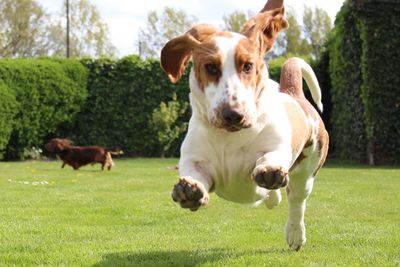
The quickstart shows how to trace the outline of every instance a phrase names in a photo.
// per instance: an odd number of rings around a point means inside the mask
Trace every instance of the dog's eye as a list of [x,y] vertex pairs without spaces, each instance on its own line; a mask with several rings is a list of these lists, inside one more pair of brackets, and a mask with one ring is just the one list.
[[243,72],[247,74],[249,74],[253,68],[253,63],[248,63],[250,62],[246,63],[243,65]]
[[209,74],[213,76],[216,76],[218,73],[218,69],[216,65],[214,64],[207,64],[206,63],[205,68],[208,73]]

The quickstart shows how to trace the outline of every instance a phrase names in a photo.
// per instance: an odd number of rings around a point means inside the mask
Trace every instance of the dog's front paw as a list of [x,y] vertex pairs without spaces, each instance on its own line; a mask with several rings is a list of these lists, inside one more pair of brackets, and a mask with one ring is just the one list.
[[292,224],[288,222],[286,226],[286,239],[290,249],[298,251],[305,243],[306,241],[306,235],[304,223],[298,224]]
[[277,189],[281,187],[285,187],[288,183],[289,179],[288,174],[287,170],[286,172],[282,167],[273,167],[261,165],[255,168],[252,174],[252,178],[256,183],[258,186],[272,190]]
[[190,177],[182,177],[174,187],[172,193],[172,198],[174,201],[179,203],[182,208],[187,208],[193,211],[198,210],[200,206],[208,204],[209,196],[202,183],[196,181]]

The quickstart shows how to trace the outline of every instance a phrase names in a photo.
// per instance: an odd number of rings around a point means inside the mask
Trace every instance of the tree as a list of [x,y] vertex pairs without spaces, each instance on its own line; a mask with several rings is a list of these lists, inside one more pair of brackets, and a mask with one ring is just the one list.
[[161,49],[169,40],[182,34],[189,30],[197,20],[196,17],[187,15],[183,10],[176,10],[170,7],[165,7],[163,11],[160,15],[155,11],[153,11],[148,14],[146,27],[139,30],[138,38],[139,42],[139,53],[146,58],[151,57],[159,57]]
[[[65,56],[66,46],[66,34],[64,18],[65,18],[65,5],[64,5],[60,16],[52,17],[44,11],[42,7],[34,0],[0,0],[0,56],[5,57],[30,57],[52,55]],[[115,50],[108,38],[108,31],[106,23],[102,21],[97,8],[87,0],[70,0],[71,40],[71,55],[75,57],[84,56],[100,56],[104,55],[111,56],[115,54]]]
[[286,54],[303,55],[307,55],[311,52],[311,48],[310,46],[302,36],[302,27],[298,22],[296,18],[296,14],[293,8],[289,8],[287,12],[286,18],[289,23],[290,27],[290,29],[285,32],[286,52]]
[[244,13],[240,11],[235,11],[229,15],[225,15],[223,16],[224,26],[224,30],[229,31],[236,32],[240,32],[243,26],[247,21],[248,20],[248,16]]
[[296,18],[296,13],[293,7],[289,6],[285,12],[285,18],[289,24],[289,29],[286,30],[280,33],[279,34],[276,40],[272,52],[267,56],[270,58],[274,58],[282,56],[288,56],[295,55],[299,56],[308,55],[311,49],[307,43],[302,36],[302,25],[299,24]]
[[288,7],[286,11],[286,19],[289,24],[289,29],[279,35],[275,44],[274,49],[272,52],[272,57],[292,55],[303,56],[310,56],[315,59],[319,58],[320,49],[321,49],[326,40],[327,36],[331,29],[331,24],[329,16],[324,10],[317,8],[313,11],[310,7],[305,6],[303,16],[303,26],[296,20],[296,13],[292,7]]
[[327,36],[331,29],[331,21],[329,16],[326,11],[317,7],[313,11],[310,7],[304,6],[303,21],[304,26],[303,27],[303,31],[305,38],[306,42],[312,47],[311,53],[314,58],[319,58],[320,50],[325,42],[326,42]]
[[[109,39],[108,34],[108,28],[106,23],[102,19],[96,6],[90,3],[89,0],[70,0],[69,8],[70,20],[70,53],[71,57],[93,56],[115,56],[116,50]],[[53,44],[53,49],[52,54],[62,56],[66,55],[66,35],[65,22],[59,19],[58,22],[53,25],[49,32],[49,36]],[[63,18],[66,18],[65,0],[61,12]]]
[[47,33],[49,28],[48,24],[49,16],[37,2],[33,0],[21,0],[17,1],[11,0],[0,0],[0,57],[31,57],[35,56],[46,55],[51,45],[49,42]]

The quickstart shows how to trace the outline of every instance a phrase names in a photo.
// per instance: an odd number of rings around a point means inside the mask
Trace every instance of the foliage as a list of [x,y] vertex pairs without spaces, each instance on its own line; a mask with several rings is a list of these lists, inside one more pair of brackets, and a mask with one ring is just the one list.
[[355,159],[380,164],[391,164],[400,162],[400,148],[399,133],[400,125],[399,98],[400,92],[397,66],[389,62],[399,62],[400,57],[397,52],[400,38],[399,31],[400,20],[397,15],[400,8],[400,4],[376,1],[365,1],[359,2],[351,0],[345,2],[337,17],[335,30],[331,38],[329,49],[330,57],[330,69],[332,81],[332,114],[331,118],[332,126],[332,137],[336,151],[336,155],[343,159]]
[[267,62],[268,66],[269,78],[279,83],[280,79],[281,69],[283,65],[287,58],[285,57],[278,57],[280,58],[275,58],[270,60]]
[[33,146],[33,147],[23,149],[22,158],[25,159],[39,160],[43,158],[42,155],[43,152],[41,148]]
[[[332,86],[331,81],[331,77],[329,71],[330,54],[328,49],[329,43],[327,42],[321,50],[319,59],[310,61],[312,67],[317,77],[320,87],[322,95],[323,111],[320,115],[323,121],[328,132],[331,133],[332,129],[331,122],[331,116],[333,116],[332,109],[331,90]],[[335,150],[334,146],[332,142],[330,142],[329,147],[329,153],[332,155]]]
[[161,101],[159,108],[154,109],[152,113],[151,126],[154,130],[156,134],[159,143],[158,147],[160,147],[161,151],[161,156],[164,157],[173,144],[182,134],[186,132],[187,128],[187,123],[177,124],[177,120],[178,120],[180,116],[184,115],[188,107],[188,103],[186,102],[182,104],[177,101],[177,97],[175,92],[172,97],[172,100],[167,103]]
[[331,21],[328,13],[324,10],[317,7],[313,10],[310,7],[304,6],[303,21],[303,31],[305,35],[305,39],[311,48],[311,54],[314,59],[318,59],[320,55],[321,48],[326,41],[327,40],[327,36],[331,29]]
[[326,41],[327,36],[331,29],[331,22],[328,14],[323,10],[318,8],[312,9],[308,6],[304,6],[304,10],[302,18],[303,21],[302,26],[297,20],[297,15],[293,7],[289,6],[286,10],[286,19],[289,24],[289,28],[283,32],[279,34],[272,53],[273,58],[281,56],[294,55],[304,57],[304,56],[309,57],[311,56],[314,60],[318,60],[320,56],[320,51]]
[[69,167],[61,168],[61,161],[29,162],[0,162],[0,208],[1,266],[240,266],[395,266],[399,259],[399,237],[398,233],[400,217],[398,210],[400,181],[398,168],[371,168],[360,165],[335,163],[326,165],[319,173],[313,191],[308,199],[306,215],[307,233],[307,244],[298,252],[292,252],[287,247],[284,234],[284,225],[287,218],[287,199],[284,195],[281,205],[272,210],[266,210],[265,204],[255,208],[225,201],[212,192],[209,204],[195,213],[180,208],[171,198],[170,192],[179,175],[174,169],[177,159],[115,159],[116,166],[110,171],[100,171],[99,165],[85,167],[76,172]]
[[350,6],[356,9],[357,15],[359,18],[360,36],[362,43],[362,49],[361,62],[362,74],[361,95],[364,106],[364,120],[369,151],[370,155],[377,164],[388,163],[400,163],[400,80],[397,62],[400,62],[399,46],[400,42],[400,2],[388,2],[373,0],[360,3],[354,1],[350,1]]
[[357,18],[352,10],[346,4],[342,6],[335,22],[335,28],[332,35],[329,49],[330,57],[329,68],[331,76],[332,84],[331,96],[332,100],[332,112],[331,121],[332,127],[331,138],[335,151],[335,156],[342,159],[352,159],[360,161],[365,161],[366,143],[365,127],[363,121],[364,108],[361,98],[361,85],[362,81],[360,65],[361,63],[361,43],[359,30],[357,26]]
[[242,28],[249,18],[248,17],[246,14],[240,11],[234,11],[234,12],[228,15],[224,15],[223,18],[224,25],[223,30],[228,31],[236,32],[240,32]]
[[296,13],[293,7],[289,6],[285,12],[285,18],[289,24],[289,28],[279,34],[273,49],[274,57],[281,55],[286,55],[290,54],[302,56],[300,55],[306,55],[310,54],[311,49],[307,42],[302,36],[302,26],[298,22],[296,18]]
[[17,107],[17,103],[15,98],[15,94],[0,80],[0,159],[4,158],[3,157],[4,150],[9,141],[10,136],[14,125],[14,116],[16,113]]
[[22,0],[18,1],[10,0],[1,0],[0,3],[0,57],[29,57],[41,55],[45,55],[50,46],[47,40],[48,24],[49,17],[41,6],[35,0]]
[[[96,144],[111,148],[122,148],[127,155],[158,155],[159,151],[156,133],[150,126],[153,110],[159,107],[161,102],[171,101],[174,91],[180,104],[188,102],[189,89],[187,83],[187,73],[180,82],[174,85],[170,83],[160,67],[159,60],[150,60],[143,61],[137,56],[129,56],[119,60],[103,59],[85,59],[81,61],[89,71],[88,80],[88,90],[89,96],[82,109],[77,115],[73,123],[64,128],[63,136],[68,136],[78,144]],[[177,120],[179,124],[188,120],[188,111]]]
[[0,74],[1,79],[15,96],[18,106],[14,117],[12,134],[7,147],[7,158],[16,158],[21,157],[24,148],[41,145],[46,136],[52,134],[56,135],[58,127],[63,123],[70,121],[76,112],[79,111],[86,96],[86,86],[87,74],[85,69],[79,62],[70,60],[64,60],[40,59],[36,60],[22,59],[14,60],[4,59],[0,61]]
[[[42,6],[34,0],[22,0],[18,1],[8,0],[0,0],[0,25],[2,25],[0,32],[0,56],[5,57],[30,57],[51,55],[55,56],[66,56],[65,3],[62,7],[60,15],[52,16],[45,12]],[[71,57],[92,56],[100,56],[104,55],[111,56],[115,55],[116,50],[109,40],[107,24],[102,20],[96,7],[87,0],[70,0],[70,51]]]
[[161,14],[159,14],[155,11],[149,12],[147,19],[147,23],[145,28],[140,28],[138,36],[140,55],[146,58],[152,57],[157,58],[159,57],[161,49],[169,40],[182,34],[189,30],[197,20],[196,17],[187,15],[184,11],[175,9],[170,7],[165,7]]
[[[70,57],[95,56],[114,56],[116,53],[116,49],[109,40],[108,26],[102,19],[98,10],[97,7],[88,0],[69,0],[70,14]],[[56,39],[52,40],[56,43],[58,42],[59,51],[58,51],[52,55],[64,56],[66,53],[66,44],[64,36],[66,36],[66,30],[64,26],[64,20],[60,20],[56,25],[55,23],[53,30],[55,31],[52,36]],[[66,17],[66,11],[64,7],[61,13],[63,17]],[[60,40],[59,36],[63,37]],[[65,0],[63,6],[65,7]]]
[[[287,54],[287,55],[272,59],[267,62],[269,75],[270,79],[271,79],[279,83],[280,79],[281,71],[281,69],[286,60],[290,58],[296,56],[293,54]],[[307,62],[310,62],[310,57],[304,56],[299,56]]]

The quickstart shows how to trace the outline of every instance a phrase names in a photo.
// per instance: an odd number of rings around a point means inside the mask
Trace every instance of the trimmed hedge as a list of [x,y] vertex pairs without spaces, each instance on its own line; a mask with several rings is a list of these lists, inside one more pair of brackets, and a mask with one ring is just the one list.
[[59,126],[66,122],[71,121],[76,112],[79,111],[87,95],[86,88],[87,74],[86,70],[78,61],[70,60],[40,59],[4,59],[0,61],[1,81],[12,91],[18,104],[15,114],[13,118],[14,123],[12,133],[6,149],[6,158],[21,158],[24,148],[42,145],[44,138],[50,134],[57,135],[57,130]]
[[400,78],[397,65],[400,60],[400,54],[398,50],[400,43],[400,2],[396,1],[362,0],[348,0],[344,4],[337,16],[334,30],[329,48],[330,68],[332,83],[331,97],[333,106],[331,119],[332,127],[332,138],[336,156],[342,159],[352,159],[373,164],[394,164],[400,162],[400,104]]
[[368,143],[369,155],[376,164],[400,163],[400,76],[399,70],[400,54],[399,50],[400,44],[400,1],[386,1],[370,0],[368,1],[350,1],[351,6],[357,9],[357,14],[360,21],[360,37],[362,41],[362,54],[361,59],[362,79],[361,94],[365,110],[364,119]]
[[[332,113],[332,109],[331,88],[332,87],[331,83],[331,79],[329,69],[330,55],[328,49],[329,43],[327,43],[322,49],[319,60],[317,61],[312,61],[311,65],[317,77],[321,90],[322,96],[323,110],[322,114],[320,114],[323,121],[328,132],[331,133],[332,129],[330,118]],[[329,153],[332,154],[335,150],[334,145],[330,141]]]
[[17,109],[17,102],[13,93],[4,83],[0,81],[0,159],[2,159],[4,155],[5,148],[9,141],[14,124],[14,120],[13,119]]
[[361,97],[361,89],[362,77],[360,65],[361,64],[362,44],[360,38],[360,33],[357,25],[358,21],[354,11],[345,3],[338,14],[335,23],[335,28],[331,34],[329,71],[330,71],[332,87],[331,94],[332,103],[331,120],[332,129],[331,134],[331,143],[334,148],[334,156],[343,159],[347,159],[359,161],[365,161],[366,151],[366,138],[365,127],[363,121],[364,108]]

